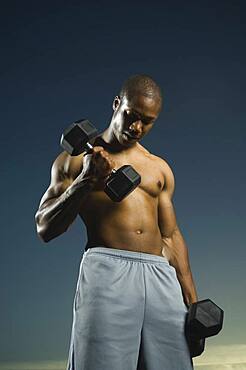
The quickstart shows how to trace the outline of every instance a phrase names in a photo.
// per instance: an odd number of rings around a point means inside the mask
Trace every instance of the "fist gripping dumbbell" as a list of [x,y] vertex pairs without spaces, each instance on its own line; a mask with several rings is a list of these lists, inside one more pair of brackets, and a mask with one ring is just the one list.
[[[63,133],[61,137],[60,143],[63,149],[68,152],[71,156],[75,156],[85,152],[89,154],[92,151],[93,147],[89,141],[96,138],[98,131],[89,121],[85,119],[81,119],[71,124]],[[141,177],[134,169],[131,165],[125,165],[117,170],[113,169],[110,175],[106,181],[104,189],[105,193],[110,197],[110,199],[116,202],[120,202],[124,198],[131,192],[139,185],[141,181]]]

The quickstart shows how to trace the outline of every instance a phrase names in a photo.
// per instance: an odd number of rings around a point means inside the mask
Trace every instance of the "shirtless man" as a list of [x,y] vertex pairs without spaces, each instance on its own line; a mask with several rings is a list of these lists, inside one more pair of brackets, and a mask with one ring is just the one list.
[[[86,225],[88,241],[80,266],[79,276],[74,300],[73,323],[68,364],[67,370],[136,370],[137,366],[143,366],[147,370],[185,370],[194,369],[184,334],[184,322],[188,305],[198,300],[190,266],[187,247],[178,226],[172,201],[175,186],[173,172],[165,160],[149,152],[139,142],[152,128],[162,108],[162,96],[159,86],[147,75],[135,75],[126,80],[113,102],[113,113],[110,124],[96,139],[92,153],[72,157],[64,151],[58,156],[52,165],[50,185],[42,198],[35,217],[38,235],[45,243],[65,232],[78,214]],[[103,191],[105,180],[114,168],[118,168],[125,164],[130,164],[141,176],[141,184],[120,203],[113,202]]]

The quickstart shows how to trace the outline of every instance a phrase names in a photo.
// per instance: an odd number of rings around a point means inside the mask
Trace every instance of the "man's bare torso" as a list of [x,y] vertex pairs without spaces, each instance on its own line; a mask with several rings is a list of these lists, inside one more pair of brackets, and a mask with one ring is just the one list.
[[[112,153],[106,148],[118,168],[125,164],[131,164],[141,176],[141,183],[136,189],[120,202],[112,202],[103,190],[93,189],[87,196],[79,212],[80,216],[87,228],[88,246],[100,246],[102,245],[106,247],[148,253],[161,256],[166,254],[162,251],[163,244],[158,224],[158,197],[164,185],[164,175],[159,163],[159,158],[148,152],[143,146],[138,143],[135,147],[130,150],[122,151],[118,153]],[[79,161],[76,162],[76,166],[80,167],[84,158],[80,156]],[[101,141],[93,145],[105,146]]]

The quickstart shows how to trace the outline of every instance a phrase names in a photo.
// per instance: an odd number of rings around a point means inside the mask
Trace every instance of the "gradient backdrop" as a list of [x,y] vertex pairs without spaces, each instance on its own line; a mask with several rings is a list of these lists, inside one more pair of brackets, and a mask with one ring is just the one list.
[[135,73],[149,73],[160,85],[165,97],[164,109],[152,130],[141,142],[149,151],[166,159],[174,171],[176,182],[174,201],[178,222],[189,249],[191,267],[200,299],[210,298],[225,310],[224,329],[219,335],[208,340],[205,354],[195,359],[196,369],[246,369],[246,327],[245,314],[246,302],[245,263],[246,259],[245,232],[245,101],[246,96],[245,1],[91,1],[58,1],[46,2],[6,2],[1,8],[1,57],[0,61],[2,158],[1,205],[1,283],[0,369],[11,370],[19,369],[26,370],[64,369],[68,352],[72,319],[72,305],[79,265],[86,241],[85,226],[77,218],[71,230],[45,245],[37,238],[34,218],[41,196],[49,185],[51,164],[61,151],[59,143],[61,133],[72,121],[86,116],[102,131],[110,122],[113,99],[125,79]]

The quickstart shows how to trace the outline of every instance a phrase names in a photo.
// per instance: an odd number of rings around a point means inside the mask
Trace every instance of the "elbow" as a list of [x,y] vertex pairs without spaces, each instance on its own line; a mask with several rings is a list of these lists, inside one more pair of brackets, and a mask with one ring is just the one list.
[[47,243],[64,233],[67,230],[57,230],[59,229],[54,230],[53,228],[43,225],[41,226],[37,224],[36,227],[37,234],[39,238],[42,242],[47,244]]
[[55,233],[57,234],[51,233],[49,229],[44,227],[41,228],[37,226],[37,234],[39,238],[42,242],[47,244],[50,241],[56,238],[61,233]]
[[35,216],[36,228],[37,234],[39,238],[42,242],[47,243],[67,231],[67,228],[64,228],[64,225],[55,225],[50,222],[45,221],[43,216],[42,218],[38,211]]
[[38,211],[35,215],[35,219],[36,229],[37,234],[40,240],[45,243],[48,243],[52,238],[49,236],[47,227],[41,222],[41,218],[39,213]]
[[41,227],[38,225],[36,225],[36,231],[39,238],[43,243],[47,243],[52,239],[45,228]]
[[39,232],[37,230],[37,234],[39,238],[43,243],[47,243],[54,238],[49,237],[47,233]]

